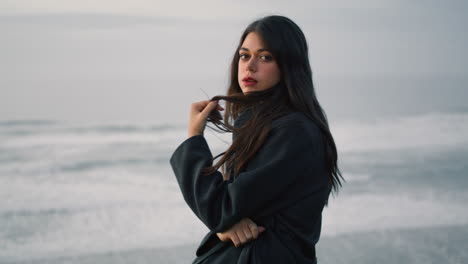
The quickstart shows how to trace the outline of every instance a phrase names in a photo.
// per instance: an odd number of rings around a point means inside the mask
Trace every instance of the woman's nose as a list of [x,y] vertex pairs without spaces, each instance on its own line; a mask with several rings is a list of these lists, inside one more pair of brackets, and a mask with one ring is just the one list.
[[256,62],[254,58],[250,59],[247,63],[247,71],[255,72],[256,70]]

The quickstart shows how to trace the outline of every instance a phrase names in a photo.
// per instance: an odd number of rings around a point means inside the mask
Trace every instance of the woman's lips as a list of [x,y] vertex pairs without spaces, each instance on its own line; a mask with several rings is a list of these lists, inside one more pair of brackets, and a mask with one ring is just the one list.
[[254,85],[258,82],[254,79],[249,77],[250,78],[244,78],[242,81],[245,86],[249,86]]
[[251,86],[256,84],[258,82],[254,81],[243,81],[243,84],[246,86]]

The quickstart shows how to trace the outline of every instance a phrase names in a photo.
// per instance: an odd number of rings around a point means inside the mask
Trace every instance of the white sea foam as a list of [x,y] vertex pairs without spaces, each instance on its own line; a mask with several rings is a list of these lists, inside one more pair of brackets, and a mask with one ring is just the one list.
[[468,200],[468,194],[455,193],[451,194],[445,194],[432,190],[424,191],[418,190],[411,194],[407,193],[400,193],[396,190],[394,195],[385,195],[370,193],[347,196],[342,196],[337,199],[330,199],[329,207],[324,208],[323,219],[322,234],[326,236],[332,236],[347,233],[387,229],[410,228],[414,228],[451,225],[463,225],[468,224],[468,212],[465,208],[466,201]]
[[32,217],[18,216],[10,218],[16,222],[2,225],[11,228],[23,228],[33,226],[38,229],[31,231],[29,236],[17,235],[16,239],[8,240],[4,239],[0,240],[0,260],[20,260],[24,259],[78,255],[114,251],[122,251],[146,248],[171,247],[187,241],[193,243],[204,235],[205,231],[199,222],[195,220],[189,209],[185,206],[173,207],[169,210],[164,207],[147,205],[128,207],[124,206],[96,208],[92,210],[78,211],[73,211],[67,214],[53,214],[48,217],[45,224],[38,223],[40,217],[36,216]]
[[147,175],[123,171],[112,170],[93,171],[67,174],[66,177],[40,177],[36,178],[18,177],[0,177],[1,190],[0,195],[0,225],[5,228],[0,234],[0,260],[16,260],[46,257],[74,255],[87,253],[174,246],[186,242],[193,243],[205,233],[206,229],[185,204],[174,178],[167,179],[169,172],[164,170],[158,171],[164,175]]
[[[445,114],[441,113],[429,113],[423,115],[365,121],[340,121],[340,123],[331,123],[331,128],[339,150],[346,152],[416,148],[450,147],[456,145],[463,146],[468,144],[468,114],[462,113]],[[60,129],[53,130],[47,133],[32,134],[15,136],[15,135],[4,136],[0,142],[2,147],[11,148],[46,146],[91,146],[123,143],[146,144],[156,144],[162,148],[168,148],[176,146],[187,138],[185,127],[175,125],[173,129],[157,131],[147,131],[143,129],[130,132],[114,131],[100,131],[78,132],[74,130]],[[208,127],[205,134],[210,144],[224,150],[230,142],[231,134],[221,134],[210,131]]]
[[[197,243],[208,230],[190,210],[183,199],[168,162],[171,154],[187,137],[185,128],[150,131],[135,128],[132,132],[89,130],[85,133],[63,127],[49,131],[43,130],[39,133],[34,133],[34,127],[30,127],[32,132],[23,135],[5,134],[0,136],[1,159],[0,178],[0,227],[0,260],[29,259],[33,257],[70,255],[144,248],[167,247],[180,244]],[[429,192],[416,188],[413,193],[359,193],[339,195],[337,199],[330,199],[330,206],[324,209],[323,236],[332,236],[345,233],[397,228],[463,224],[468,224],[468,214],[464,209],[467,195],[457,192],[446,194],[436,190]],[[352,158],[366,159],[366,156],[351,155],[354,151],[372,153],[390,150],[404,151],[409,148],[436,151],[441,147],[454,149],[467,145],[468,125],[468,114],[429,114],[418,116],[372,122],[344,122],[331,126],[339,150],[346,153],[350,163],[365,166],[366,162]],[[204,132],[214,155],[226,150],[231,134],[214,135],[210,132]],[[375,176],[366,172],[349,173],[344,170],[344,177],[351,182],[372,182]],[[153,162],[130,163],[153,158]],[[156,159],[167,162],[157,164]]]
[[[54,175],[16,176],[5,176],[0,178],[0,186],[4,186],[0,195],[0,213],[12,211],[27,211],[32,212],[51,209],[91,209],[95,207],[115,206],[124,203],[137,204],[142,203],[159,204],[167,197],[179,198],[179,191],[174,181],[168,179],[168,175],[158,175],[154,170],[154,175],[120,169],[103,169]],[[170,174],[165,170],[161,170],[157,173]]]
[[371,175],[362,173],[358,174],[356,173],[342,172],[342,175],[345,180],[346,178],[346,182],[366,182],[370,180],[371,179]]
[[[33,183],[22,180],[14,180],[9,182],[8,192],[2,192],[2,226],[7,226],[11,234],[16,228],[20,234],[21,239],[5,240],[0,241],[0,259],[20,259],[25,256],[62,256],[98,252],[117,251],[144,248],[168,247],[177,245],[198,243],[208,230],[195,216],[186,205],[174,180],[169,180],[162,177],[151,178],[127,174],[116,177],[97,177],[85,174],[83,178],[66,181],[62,183]],[[435,190],[416,190],[413,194],[399,193],[396,189],[394,194],[385,195],[370,193],[341,196],[337,199],[330,199],[330,206],[324,209],[322,236],[331,236],[355,232],[412,227],[423,227],[468,224],[468,214],[464,208],[468,195],[461,193],[441,193]],[[0,185],[6,186],[6,179]],[[26,232],[27,227],[32,230]]]
[[373,122],[367,121],[344,121],[338,124],[332,124],[331,129],[335,139],[339,151],[346,152],[377,151],[377,150],[420,149],[443,147],[466,146],[468,143],[468,114],[464,113],[443,114],[439,113],[431,113],[423,115],[403,117],[391,119],[380,119]]
[[121,133],[123,132],[115,133],[90,132],[88,133],[51,133],[35,135],[36,134],[11,138],[7,141],[1,144],[5,147],[29,147],[57,145],[104,145],[116,143],[157,143],[164,140],[165,136],[170,137],[172,133]]

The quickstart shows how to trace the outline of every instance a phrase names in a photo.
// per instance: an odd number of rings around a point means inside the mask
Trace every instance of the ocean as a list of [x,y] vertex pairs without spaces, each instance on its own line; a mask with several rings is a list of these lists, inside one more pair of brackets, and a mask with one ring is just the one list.
[[[169,164],[169,158],[178,145],[186,138],[186,127],[184,123],[98,122],[72,122],[33,119],[33,120],[0,120],[0,263],[190,263],[195,256],[195,249],[207,230],[185,204]],[[346,181],[337,196],[331,197],[329,206],[324,209],[322,234],[316,250],[319,263],[468,263],[468,211],[465,206],[468,199],[468,111],[431,111],[419,113],[389,115],[376,119],[342,118],[329,122],[339,150],[339,165]],[[205,134],[214,155],[222,152],[230,142],[231,134],[217,134],[208,128]]]

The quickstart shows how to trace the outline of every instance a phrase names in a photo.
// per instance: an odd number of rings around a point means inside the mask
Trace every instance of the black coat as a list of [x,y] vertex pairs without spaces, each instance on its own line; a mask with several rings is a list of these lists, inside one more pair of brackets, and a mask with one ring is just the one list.
[[[249,162],[246,169],[228,181],[224,181],[222,175],[219,171],[207,176],[202,176],[200,172],[202,168],[212,165],[212,154],[203,135],[192,136],[179,145],[171,157],[170,162],[185,200],[197,217],[211,230],[203,239],[196,252],[196,258],[193,263],[245,264],[276,263],[316,263],[315,246],[319,239],[321,227],[322,211],[330,193],[329,177],[327,176],[323,138],[319,128],[301,112],[292,112],[272,122],[271,131],[260,150]],[[215,233],[225,231],[246,216],[258,225],[267,228],[256,239],[236,248],[232,242],[222,242]],[[246,111],[234,123],[238,127],[251,115],[250,111]]]

